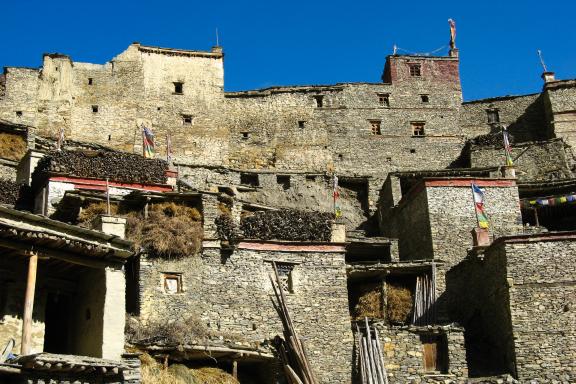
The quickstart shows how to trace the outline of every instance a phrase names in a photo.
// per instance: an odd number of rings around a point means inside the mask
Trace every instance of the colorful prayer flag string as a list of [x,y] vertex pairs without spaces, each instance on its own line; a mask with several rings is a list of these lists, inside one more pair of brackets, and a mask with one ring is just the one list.
[[142,131],[143,139],[143,156],[146,158],[153,158],[155,153],[154,140],[154,136],[151,130],[143,125],[142,124],[143,133]]
[[512,152],[509,140],[509,135],[507,129],[504,127],[502,130],[504,145],[506,160],[506,166],[510,166],[514,165],[512,157]]

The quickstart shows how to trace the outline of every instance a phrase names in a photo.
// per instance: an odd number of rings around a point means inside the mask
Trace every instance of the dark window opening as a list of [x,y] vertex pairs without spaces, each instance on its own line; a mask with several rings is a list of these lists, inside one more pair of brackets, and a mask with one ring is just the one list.
[[92,105],[92,112],[94,113],[98,113],[99,109],[100,108],[96,105]]
[[277,175],[276,178],[277,184],[281,185],[284,190],[288,190],[290,187],[290,176],[286,175]]
[[371,131],[372,135],[381,135],[381,121],[379,120],[370,120]]
[[286,263],[276,263],[276,267],[278,274],[280,284],[280,288],[283,292],[288,293],[294,293],[294,285],[293,276],[294,264]]
[[66,295],[51,292],[47,295],[45,311],[45,324],[44,347],[44,352],[53,353],[68,353],[69,329],[69,316],[71,309],[71,298]]
[[416,154],[416,150],[412,148],[411,150],[410,148],[410,153],[414,154],[415,152]]
[[306,175],[305,178],[306,181],[309,182],[316,182],[316,176],[310,175]]
[[338,158],[339,160],[343,160],[343,155],[342,154],[338,154]]
[[430,334],[425,334],[420,336],[423,350],[423,361],[424,371],[427,372],[441,373],[443,374],[448,372],[448,345],[446,335]]
[[305,128],[306,121],[298,121],[298,127],[301,128]]
[[390,106],[389,99],[389,94],[387,93],[379,93],[378,96],[379,104],[382,106],[388,107]]
[[245,173],[241,173],[240,176],[240,183],[243,185],[253,186],[254,187],[259,186],[259,181],[258,174]]
[[421,122],[413,122],[412,124],[411,122],[412,130],[412,135],[420,137],[425,136],[425,123]]
[[429,95],[422,94],[424,95],[420,95],[421,99],[421,102],[424,103],[428,103],[429,101]]
[[498,123],[500,122],[499,111],[498,109],[489,109],[491,110],[487,110],[487,116],[489,125],[490,124]]
[[182,115],[183,123],[184,124],[192,124],[193,118],[191,115]]
[[157,111],[160,111],[161,109],[161,107],[157,107]]
[[108,141],[111,141],[111,135],[108,135]]
[[421,77],[421,64],[418,64],[414,63],[412,64],[408,64],[409,68],[409,72],[411,77]]
[[88,78],[88,85],[93,85],[93,78]]
[[244,140],[248,140],[250,136],[250,133],[248,132],[241,132],[242,138]]
[[174,94],[183,94],[183,83],[181,82],[174,82]]
[[386,157],[386,161],[389,162],[393,161],[392,160],[392,158],[390,157]]
[[16,116],[18,117],[22,117],[23,113],[22,111],[16,111]]
[[316,107],[318,108],[322,108],[323,106],[323,100],[324,96],[322,95],[316,95],[312,97],[315,99],[316,103]]
[[139,257],[131,257],[125,265],[126,291],[126,312],[136,316],[140,314],[140,296],[139,283],[140,265],[140,261]]

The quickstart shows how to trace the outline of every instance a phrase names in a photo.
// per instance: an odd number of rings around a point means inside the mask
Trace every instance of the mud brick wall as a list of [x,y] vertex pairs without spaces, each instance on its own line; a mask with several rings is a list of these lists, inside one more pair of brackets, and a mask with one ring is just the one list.
[[[572,169],[574,160],[572,150],[562,139],[552,139],[548,141],[523,143],[517,144],[512,146],[512,156],[516,170],[517,178],[522,181],[546,180],[572,178],[573,174]],[[470,148],[471,167],[477,167],[500,166],[505,164],[505,155],[503,146],[492,147],[478,146],[473,145]]]
[[[195,316],[213,332],[232,337],[243,345],[255,347],[263,345],[282,332],[280,320],[271,303],[273,294],[269,276],[273,272],[270,260],[296,263],[293,272],[294,293],[287,295],[288,306],[295,326],[304,339],[315,371],[323,383],[350,383],[353,341],[348,311],[348,303],[344,252],[322,252],[311,250],[286,252],[247,249],[257,244],[266,249],[265,243],[240,243],[240,247],[229,256],[214,248],[204,250],[202,257],[190,257],[172,261],[142,260],[140,280],[142,309],[141,316],[144,321],[163,321],[168,322],[182,320],[184,316]],[[178,294],[165,294],[162,281],[162,272],[182,273],[183,292]]]

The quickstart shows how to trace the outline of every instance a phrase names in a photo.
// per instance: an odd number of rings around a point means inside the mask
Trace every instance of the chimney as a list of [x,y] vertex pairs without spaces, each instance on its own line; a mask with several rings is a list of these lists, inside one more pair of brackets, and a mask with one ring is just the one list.
[[547,72],[543,72],[541,76],[544,81],[544,83],[547,83],[555,81],[555,73],[546,71]]
[[108,215],[98,215],[92,222],[92,228],[107,234],[116,236],[123,239],[125,238],[126,220],[125,218]]

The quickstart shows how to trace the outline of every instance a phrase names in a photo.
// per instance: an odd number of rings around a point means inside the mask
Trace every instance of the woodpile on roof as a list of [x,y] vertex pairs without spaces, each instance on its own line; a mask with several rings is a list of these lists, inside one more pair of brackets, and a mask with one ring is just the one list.
[[4,204],[14,206],[18,200],[20,195],[20,192],[23,187],[22,185],[10,180],[4,179],[0,179],[0,204]]
[[284,210],[266,211],[257,212],[250,216],[246,216],[242,218],[240,228],[245,238],[249,239],[272,240],[307,241],[330,241],[333,216],[331,213],[296,210],[292,209],[282,209]]
[[[501,132],[493,132],[484,135],[480,135],[468,140],[469,144],[480,146],[493,146],[503,148],[504,144],[503,140],[503,136]],[[509,133],[509,140],[512,146],[515,142],[514,137]]]
[[154,159],[146,159],[139,155],[121,152],[89,151],[52,151],[40,160],[32,178],[36,180],[47,174],[65,174],[70,176],[103,179],[107,178],[113,181],[131,183],[158,184],[165,184],[167,180],[165,173],[169,166],[164,160]]

